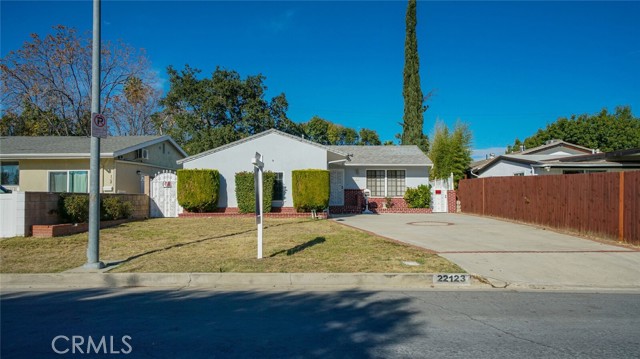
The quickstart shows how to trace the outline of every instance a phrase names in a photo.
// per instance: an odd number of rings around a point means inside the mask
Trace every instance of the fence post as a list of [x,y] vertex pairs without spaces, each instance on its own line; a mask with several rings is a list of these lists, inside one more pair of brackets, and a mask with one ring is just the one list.
[[622,170],[619,174],[619,241],[622,242],[624,241],[624,190],[625,192],[624,183],[624,173]]
[[485,213],[485,178],[482,178],[482,214],[484,217]]

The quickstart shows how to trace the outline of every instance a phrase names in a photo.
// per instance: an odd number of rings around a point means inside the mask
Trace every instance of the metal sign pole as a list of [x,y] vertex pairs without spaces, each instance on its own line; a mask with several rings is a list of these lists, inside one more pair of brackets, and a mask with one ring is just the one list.
[[[83,266],[88,269],[99,269],[104,267],[104,263],[99,261],[99,244],[100,210],[99,206],[100,202],[99,184],[100,178],[99,168],[100,160],[100,138],[95,135],[92,130],[91,140],[90,175],[90,183],[89,194],[90,198],[89,219],[89,238],[87,250],[87,263]],[[101,4],[100,0],[93,0],[93,27],[92,62],[92,97],[91,108],[92,114],[100,114],[100,72],[101,28]],[[93,130],[94,124],[94,116],[91,117],[91,125]],[[104,126],[104,121],[101,121],[102,125]]]
[[257,230],[257,258],[262,259],[263,247],[263,179],[263,170],[264,164],[260,153],[256,152],[255,156],[252,160],[252,164],[254,165],[254,181],[255,203],[255,207]]

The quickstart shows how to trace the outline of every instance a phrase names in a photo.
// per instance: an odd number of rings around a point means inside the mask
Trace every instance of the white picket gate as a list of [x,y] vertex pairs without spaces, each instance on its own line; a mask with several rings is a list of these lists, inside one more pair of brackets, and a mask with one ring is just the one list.
[[432,211],[435,213],[448,213],[448,191],[454,189],[454,185],[453,172],[449,178],[441,179],[437,179],[430,181],[432,196]]
[[183,208],[178,204],[177,195],[177,176],[175,173],[167,171],[156,175],[150,182],[150,215],[152,218],[165,217],[178,217],[178,214],[183,212]]

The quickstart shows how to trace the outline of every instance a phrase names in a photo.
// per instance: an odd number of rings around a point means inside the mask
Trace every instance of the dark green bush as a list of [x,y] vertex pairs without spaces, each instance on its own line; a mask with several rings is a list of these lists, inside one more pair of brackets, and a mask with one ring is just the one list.
[[74,223],[80,223],[87,222],[89,217],[89,198],[88,194],[61,194],[58,204],[60,215],[64,221]]
[[107,197],[101,199],[101,209],[102,219],[107,220],[111,220],[126,219],[130,218],[133,212],[133,205],[128,201],[123,201],[117,197]]
[[178,182],[177,186],[178,202],[183,208],[191,212],[206,212],[215,210],[217,206],[220,184],[219,173],[217,170],[205,169],[182,169],[177,171]]
[[[83,223],[88,221],[89,217],[89,210],[90,202],[88,194],[70,194],[66,193],[60,195],[60,199],[58,205],[58,211],[61,217],[65,222],[74,223]],[[123,201],[117,197],[101,197],[100,211],[101,215],[101,220],[113,220],[130,218],[133,212],[133,206],[131,202],[127,201]]]
[[[235,174],[235,189],[239,212],[242,213],[255,213],[255,191],[254,176],[253,172],[239,172]],[[269,171],[263,173],[263,209],[264,213],[269,213],[271,210],[271,204],[273,196],[273,190],[275,182],[275,173]]]
[[308,170],[298,170],[292,171],[292,191],[294,206],[298,212],[307,212],[313,210],[322,210],[328,207],[329,203],[330,189],[330,175],[328,170],[320,170],[310,169]]
[[416,188],[407,188],[405,193],[404,198],[407,203],[408,207],[413,208],[429,208],[431,205],[431,185],[420,185]]

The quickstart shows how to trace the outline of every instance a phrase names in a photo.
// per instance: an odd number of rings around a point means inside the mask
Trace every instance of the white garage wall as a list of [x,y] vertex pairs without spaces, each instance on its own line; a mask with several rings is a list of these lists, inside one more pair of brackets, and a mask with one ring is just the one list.
[[285,190],[283,207],[293,207],[291,174],[291,170],[308,169],[327,169],[327,151],[320,147],[312,145],[296,139],[274,133],[271,133],[204,156],[182,164],[185,169],[215,169],[219,171],[221,176],[221,186],[218,207],[238,207],[235,192],[235,173],[245,171],[254,171],[251,161],[257,151],[262,154],[265,165],[264,171],[284,172],[284,182]]

